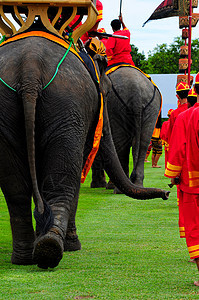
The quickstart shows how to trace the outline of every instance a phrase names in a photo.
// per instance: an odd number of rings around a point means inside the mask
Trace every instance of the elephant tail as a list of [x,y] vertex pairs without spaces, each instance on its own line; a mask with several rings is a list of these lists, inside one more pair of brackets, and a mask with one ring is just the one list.
[[29,165],[32,182],[33,192],[33,198],[35,205],[34,217],[35,217],[39,231],[44,233],[48,231],[51,226],[53,222],[53,217],[51,209],[45,201],[43,200],[39,191],[36,172],[35,155],[35,122],[36,104],[38,96],[38,92],[33,91],[32,93],[23,93],[22,98],[23,102],[25,121],[26,134],[27,148]]

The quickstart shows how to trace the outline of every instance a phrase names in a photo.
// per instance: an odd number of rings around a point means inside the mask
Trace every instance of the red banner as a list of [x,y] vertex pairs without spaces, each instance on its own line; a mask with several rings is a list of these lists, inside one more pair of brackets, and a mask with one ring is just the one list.
[[176,16],[188,16],[189,14],[189,0],[164,0],[155,10],[148,20],[142,25],[144,26],[148,21],[152,20],[155,20],[169,17]]

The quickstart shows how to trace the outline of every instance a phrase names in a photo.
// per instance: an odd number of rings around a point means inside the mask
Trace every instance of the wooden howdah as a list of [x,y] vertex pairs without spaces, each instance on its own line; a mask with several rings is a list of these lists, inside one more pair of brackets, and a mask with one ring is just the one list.
[[74,43],[77,43],[78,38],[94,26],[96,22],[98,14],[96,7],[96,0],[26,0],[21,1],[15,0],[0,0],[0,33],[8,37],[25,31],[32,27],[37,28],[38,25],[61,37],[65,36],[67,40],[67,36],[65,34],[67,26],[73,21],[76,16],[78,16],[78,20],[75,24],[76,27],[82,21],[82,25],[74,29],[72,33],[72,38],[74,39]]

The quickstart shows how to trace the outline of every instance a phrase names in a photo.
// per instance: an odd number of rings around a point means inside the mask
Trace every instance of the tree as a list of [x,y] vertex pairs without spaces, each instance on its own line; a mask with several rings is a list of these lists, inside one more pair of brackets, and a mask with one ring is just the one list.
[[145,55],[138,52],[138,48],[134,45],[131,45],[131,55],[136,67],[140,68],[141,69],[142,69],[142,65],[143,61],[145,61],[146,60]]
[[[135,65],[139,68],[144,72],[150,74],[178,74],[179,72],[180,47],[185,44],[181,37],[176,37],[173,43],[168,46],[166,43],[156,46],[153,50],[148,52],[148,58],[147,60],[143,54],[138,53],[138,49],[133,45],[131,46],[133,50],[131,53],[133,53],[132,55]],[[192,40],[192,58],[191,73],[195,73],[199,72],[199,39],[194,39],[196,40]]]

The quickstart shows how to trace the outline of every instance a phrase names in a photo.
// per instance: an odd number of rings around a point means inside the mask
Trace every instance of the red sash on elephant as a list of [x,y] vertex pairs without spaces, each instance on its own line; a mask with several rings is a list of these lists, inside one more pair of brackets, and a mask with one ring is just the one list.
[[[94,136],[93,147],[82,170],[81,180],[82,184],[84,182],[93,162],[98,150],[101,138],[102,133],[103,121],[103,97],[101,93],[100,94],[101,107],[100,110],[99,115],[99,119],[95,132]],[[18,34],[12,37],[0,44],[0,46],[3,46],[8,43],[15,42],[15,41],[30,37],[35,37],[33,36],[44,38],[54,42],[67,49],[69,48],[69,43],[65,40],[57,36],[47,32],[41,31],[28,31],[30,32],[26,32]],[[79,54],[75,49],[71,47],[70,51],[78,57],[82,62],[86,68],[86,64]],[[96,72],[95,76],[98,79],[94,81],[100,82],[100,78],[98,73],[95,67],[95,65],[91,57],[90,58],[90,59],[93,63],[93,68]],[[94,77],[93,75],[92,78]]]

